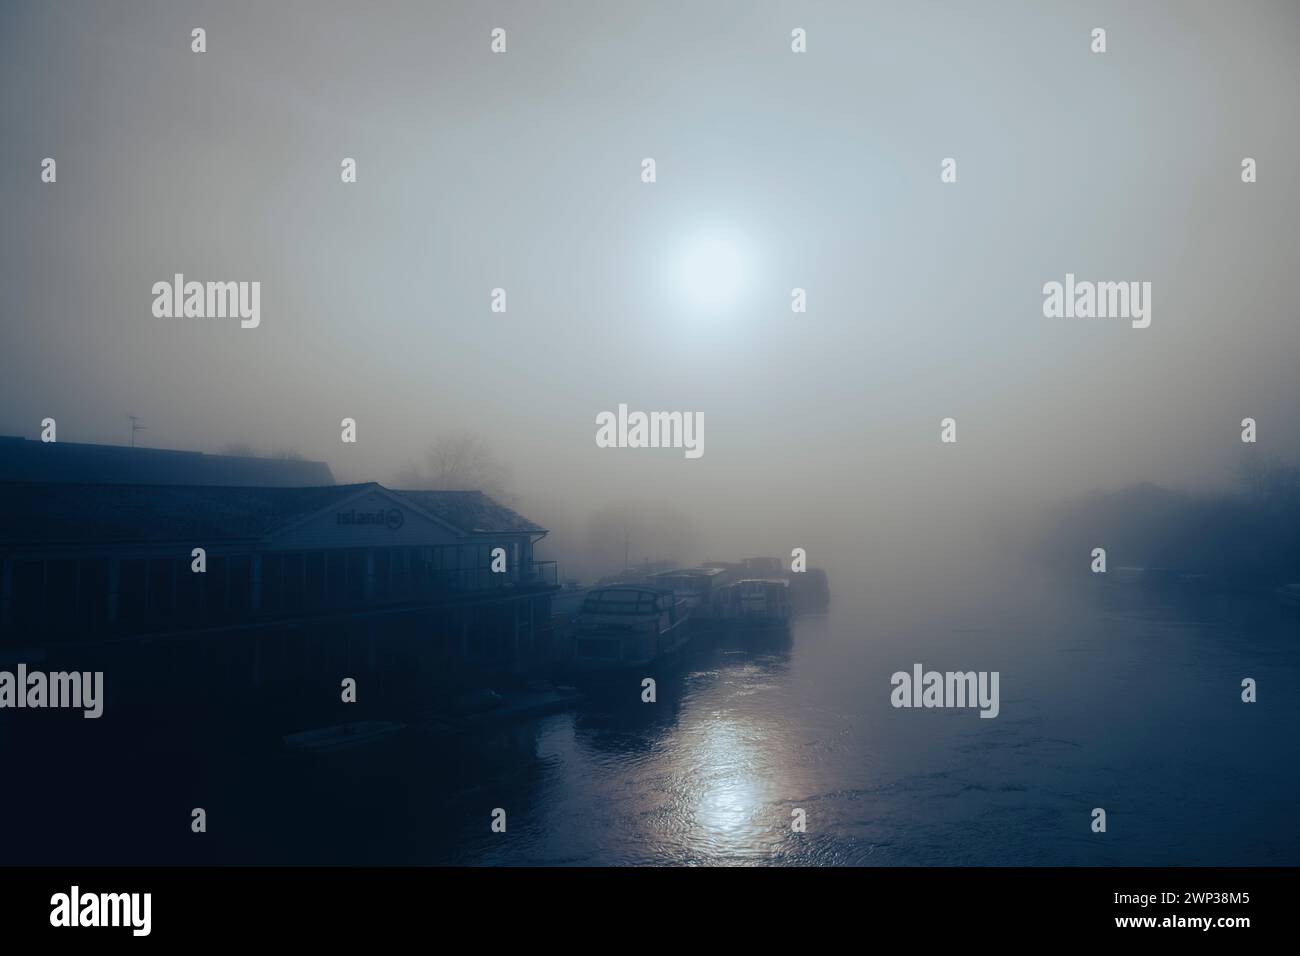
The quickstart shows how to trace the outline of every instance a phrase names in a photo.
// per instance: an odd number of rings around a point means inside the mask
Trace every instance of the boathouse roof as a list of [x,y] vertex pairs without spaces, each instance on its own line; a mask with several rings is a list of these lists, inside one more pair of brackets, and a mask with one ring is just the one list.
[[464,533],[546,533],[545,529],[478,491],[410,490],[395,491],[395,493],[410,500],[416,505]]
[[546,530],[477,491],[393,491],[375,483],[305,487],[256,487],[38,482],[0,482],[0,544],[142,543],[180,540],[195,541],[262,539],[369,492],[378,492],[423,512],[462,535],[493,534],[543,534]]
[[326,463],[301,459],[208,454],[190,451],[64,442],[46,442],[0,435],[0,482],[54,482],[165,485],[230,485],[264,487],[304,487],[332,485],[335,479]]

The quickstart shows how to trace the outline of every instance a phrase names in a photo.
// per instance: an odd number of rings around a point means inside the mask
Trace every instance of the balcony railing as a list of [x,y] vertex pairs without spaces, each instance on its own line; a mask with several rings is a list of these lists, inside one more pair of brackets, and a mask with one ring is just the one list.
[[518,588],[556,586],[558,579],[557,565],[553,560],[527,563],[513,572],[493,572],[490,567],[454,570],[439,570],[412,568],[408,580],[386,588],[383,581],[376,582],[373,598],[380,602],[406,596],[416,597],[435,596],[459,593],[490,592]]
[[556,561],[535,561],[526,567],[521,577],[522,583],[549,586],[558,586],[558,567]]

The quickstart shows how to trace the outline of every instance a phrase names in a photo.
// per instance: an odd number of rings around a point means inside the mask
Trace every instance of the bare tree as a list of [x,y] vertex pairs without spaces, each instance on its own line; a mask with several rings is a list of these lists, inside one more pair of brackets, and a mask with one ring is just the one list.
[[410,463],[395,476],[395,484],[400,488],[438,490],[470,490],[479,491],[496,500],[507,503],[513,498],[508,489],[512,476],[511,466],[498,456],[481,436],[468,432],[456,432],[438,436],[431,444],[426,455],[427,470]]

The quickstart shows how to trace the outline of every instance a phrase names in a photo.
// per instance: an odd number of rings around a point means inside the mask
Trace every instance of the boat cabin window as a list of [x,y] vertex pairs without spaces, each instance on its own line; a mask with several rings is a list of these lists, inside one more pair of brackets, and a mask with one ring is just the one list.
[[610,588],[591,593],[584,602],[583,611],[592,614],[650,614],[659,612],[662,606],[660,602],[662,595],[654,591],[631,589]]

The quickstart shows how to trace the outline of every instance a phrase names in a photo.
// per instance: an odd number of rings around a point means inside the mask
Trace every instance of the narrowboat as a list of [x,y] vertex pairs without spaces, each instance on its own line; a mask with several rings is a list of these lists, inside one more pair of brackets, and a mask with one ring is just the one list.
[[672,592],[677,599],[683,601],[689,614],[688,624],[696,630],[716,622],[714,595],[734,578],[726,568],[705,566],[676,569],[659,572],[650,576],[648,580],[650,586]]
[[791,611],[788,580],[769,578],[751,578],[739,581],[721,590],[718,594],[713,613],[726,623],[739,626],[783,627],[790,625]]

